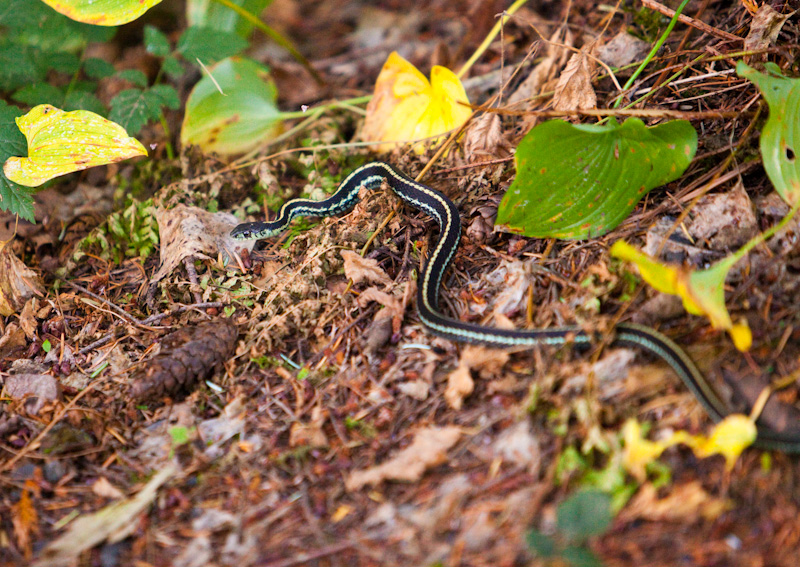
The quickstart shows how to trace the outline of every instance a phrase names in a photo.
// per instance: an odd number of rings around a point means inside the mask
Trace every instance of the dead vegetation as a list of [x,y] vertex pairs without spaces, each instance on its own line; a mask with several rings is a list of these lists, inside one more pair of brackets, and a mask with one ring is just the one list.
[[[90,199],[93,208],[58,212],[59,194],[40,195],[41,223],[19,227],[12,251],[42,278],[18,315],[0,320],[0,370],[5,396],[0,415],[0,561],[15,566],[43,556],[46,566],[65,558],[81,565],[521,565],[536,562],[524,538],[530,528],[553,534],[556,506],[579,487],[618,481],[598,476],[620,455],[619,427],[629,416],[652,424],[655,432],[679,428],[699,431],[710,423],[692,396],[668,370],[629,351],[582,352],[548,348],[509,353],[468,348],[429,335],[413,314],[415,275],[434,226],[428,218],[400,209],[384,228],[380,221],[400,205],[390,194],[374,193],[346,215],[308,224],[254,250],[238,250],[226,233],[237,221],[224,213],[203,217],[175,212],[178,204],[243,213],[248,198],[257,219],[266,200],[296,196],[306,184],[346,173],[364,149],[347,148],[287,153],[237,170],[188,152],[181,161],[183,179],[156,191],[162,253],[116,261],[93,250],[72,264],[76,241],[99,223],[110,200]],[[738,317],[746,317],[754,334],[754,349],[744,356],[704,320],[687,315],[670,299],[642,288],[606,253],[609,243],[624,236],[655,252],[680,214],[689,212],[662,252],[668,260],[701,266],[720,257],[785,214],[760,164],[757,133],[767,111],[753,85],[732,73],[737,58],[775,61],[789,76],[797,76],[798,23],[754,22],[750,2],[694,1],[649,69],[624,96],[626,102],[645,96],[646,122],[685,115],[699,132],[698,155],[682,179],[650,193],[627,221],[605,237],[586,241],[535,240],[491,233],[493,213],[514,172],[510,150],[542,116],[536,111],[592,108],[609,109],[619,91],[604,66],[621,67],[620,81],[664,27],[656,2],[622,2],[620,7],[577,0],[532,2],[519,11],[466,82],[472,100],[498,99],[424,179],[458,203],[466,233],[444,284],[443,306],[465,320],[500,326],[535,327],[575,323],[600,330],[620,316],[656,326],[680,342],[709,376],[729,392],[732,406],[748,408],[771,378],[797,375],[800,352],[800,250],[796,223],[741,264],[729,282],[728,307]],[[590,549],[608,565],[795,565],[800,549],[800,491],[797,462],[788,456],[749,450],[730,473],[720,458],[702,460],[677,447],[664,454],[660,474],[643,483],[619,480],[632,494],[605,535],[591,540]],[[433,63],[452,66],[468,57],[506,6],[500,1],[402,3],[302,2],[276,1],[272,16],[329,82],[322,91],[294,62],[272,60],[286,108],[369,91],[386,56],[395,48],[423,68]],[[271,152],[295,148],[307,137],[326,144],[350,140],[359,120],[346,111],[323,119]],[[789,387],[769,403],[762,418],[778,425],[795,422],[796,391]],[[79,526],[93,537],[91,549],[65,526],[73,516],[95,513],[115,501],[114,520]],[[412,176],[431,156],[395,153],[391,160]],[[81,182],[112,190],[113,176],[87,172]],[[771,6],[786,16],[800,5],[779,1]],[[114,171],[130,180],[133,166],[115,166]],[[364,259],[356,254],[380,228]],[[219,250],[233,258],[225,268],[216,258]],[[43,389],[31,376],[58,383]]]

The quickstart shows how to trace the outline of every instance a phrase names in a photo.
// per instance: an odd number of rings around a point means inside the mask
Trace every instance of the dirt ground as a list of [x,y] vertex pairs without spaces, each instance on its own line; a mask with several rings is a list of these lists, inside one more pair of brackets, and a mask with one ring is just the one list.
[[[643,481],[622,472],[620,429],[628,417],[650,425],[650,439],[677,429],[708,433],[712,421],[668,367],[633,350],[542,347],[509,353],[468,347],[430,335],[415,315],[413,282],[436,228],[430,218],[401,206],[389,191],[373,191],[348,215],[311,222],[245,252],[225,266],[214,257],[180,258],[162,270],[158,246],[144,257],[95,251],[75,260],[78,243],[124,206],[114,194],[122,179],[153,199],[161,216],[188,204],[262,220],[263,208],[340,179],[371,156],[363,146],[327,147],[353,141],[364,118],[345,109],[330,113],[239,167],[192,149],[169,161],[161,124],[147,129],[141,142],[157,144],[150,161],[88,171],[37,196],[37,225],[20,223],[12,249],[44,281],[44,291],[19,314],[0,320],[0,376],[49,376],[55,392],[36,407],[5,392],[0,419],[0,564],[16,565],[74,557],[74,565],[180,566],[591,565],[537,556],[527,539],[531,529],[559,540],[558,506],[585,487],[612,494],[614,518],[606,533],[589,538],[585,546],[603,565],[738,566],[797,565],[800,550],[800,469],[792,455],[748,449],[730,471],[721,457],[701,459],[684,447],[668,449]],[[754,86],[733,73],[753,20],[749,2],[694,0],[684,9],[691,23],[680,23],[623,102],[654,92],[636,107],[685,112],[699,134],[697,155],[681,179],[650,192],[621,226],[602,237],[577,241],[524,238],[491,231],[498,204],[514,175],[513,148],[540,118],[529,111],[552,107],[552,91],[572,50],[603,44],[626,30],[651,45],[669,19],[635,1],[607,2],[531,0],[513,16],[464,82],[472,102],[517,111],[501,115],[501,133],[483,150],[461,144],[435,163],[424,181],[456,201],[465,235],[443,284],[442,307],[461,319],[494,326],[537,327],[572,324],[603,331],[619,317],[655,326],[681,345],[737,408],[747,411],[770,380],[797,374],[800,360],[800,229],[795,222],[776,246],[762,246],[736,267],[727,284],[727,305],[736,320],[746,317],[755,338],[748,354],[735,350],[729,337],[642,284],[635,272],[608,256],[609,245],[619,239],[650,248],[688,207],[692,209],[680,231],[706,231],[701,239],[673,239],[662,257],[700,267],[722,257],[785,214],[762,167],[757,140],[768,110]],[[472,54],[508,4],[498,0],[429,0],[418,3],[278,0],[266,14],[270,24],[290,38],[327,81],[321,86],[275,45],[257,39],[250,55],[271,65],[284,109],[368,94],[386,57],[395,49],[427,74],[433,64],[456,68]],[[798,26],[794,16],[749,60],[774,62],[789,76],[797,76]],[[778,426],[797,419],[794,384],[770,400],[761,419]],[[382,157],[413,177],[433,155],[398,150]],[[601,67],[592,74],[598,108],[610,108],[619,90]],[[524,80],[554,49],[561,54],[537,92],[524,93]],[[63,541],[71,522],[106,508],[106,512]],[[800,8],[800,2],[770,2],[783,15]],[[455,380],[473,384],[470,394],[452,392]],[[171,132],[180,132],[181,113],[167,116]],[[355,256],[374,234],[363,267]],[[123,46],[118,57],[136,61],[135,49]],[[179,244],[161,228],[160,247]],[[0,216],[0,229],[13,232],[14,220]],[[353,270],[365,272],[363,281],[348,282]],[[623,83],[631,67],[616,73]]]

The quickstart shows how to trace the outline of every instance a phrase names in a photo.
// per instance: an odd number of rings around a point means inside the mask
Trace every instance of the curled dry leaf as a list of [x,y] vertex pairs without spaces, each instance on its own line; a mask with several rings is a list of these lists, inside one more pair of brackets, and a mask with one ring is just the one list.
[[344,271],[347,278],[352,279],[354,283],[369,282],[390,285],[392,281],[376,260],[372,259],[364,258],[355,252],[347,250],[343,250],[341,254],[344,261]]
[[744,43],[744,48],[746,51],[759,50],[767,48],[775,43],[783,25],[795,12],[787,14],[782,14],[778,12],[767,3],[764,3],[758,10],[751,23],[749,32]]
[[442,464],[447,458],[447,451],[462,437],[462,429],[453,426],[441,427],[431,426],[417,430],[412,443],[389,460],[380,465],[365,470],[353,472],[346,481],[345,485],[348,491],[357,490],[368,484],[374,485],[386,480],[415,481],[419,480],[426,469]]
[[322,428],[327,418],[327,414],[323,408],[319,406],[315,406],[312,411],[311,418],[309,423],[303,423],[297,422],[293,423],[290,432],[289,445],[294,448],[299,446],[318,447],[324,447],[328,445],[328,440]]
[[510,145],[508,141],[503,135],[501,120],[499,114],[485,113],[472,122],[467,129],[464,138],[464,152],[467,159],[474,163],[482,160],[505,157],[509,155]]
[[196,207],[180,205],[172,209],[157,209],[155,213],[158,224],[161,243],[160,254],[161,266],[151,280],[155,284],[170,273],[187,258],[210,259],[217,256],[218,252],[232,251],[238,248],[252,249],[255,241],[243,241],[235,240],[230,237],[230,230],[240,222],[234,215],[227,213],[212,213]]
[[513,104],[530,98],[540,94],[544,86],[554,77],[555,71],[563,65],[569,52],[566,46],[571,46],[573,42],[573,36],[566,26],[559,26],[558,30],[549,38],[547,49],[547,54],[539,64],[534,67],[527,77],[509,97],[509,103]]
[[555,89],[553,104],[555,110],[590,109],[596,108],[596,94],[591,83],[591,78],[594,64],[583,50],[571,56],[564,70],[560,76]]
[[0,316],[10,316],[23,308],[28,299],[35,295],[44,296],[44,287],[40,277],[16,257],[11,249],[10,241],[0,241]]
[[618,519],[624,521],[632,521],[640,519],[652,521],[670,521],[691,524],[701,519],[714,520],[731,507],[731,501],[715,497],[704,490],[700,482],[692,481],[685,484],[675,486],[669,494],[663,498],[658,498],[658,490],[650,483],[644,484],[620,514]]
[[446,401],[450,407],[456,410],[461,409],[463,399],[470,395],[474,389],[474,382],[471,376],[471,370],[478,371],[482,378],[492,378],[498,375],[509,358],[509,353],[503,350],[489,348],[482,346],[469,345],[464,348],[457,368],[448,375],[448,382],[444,396]]

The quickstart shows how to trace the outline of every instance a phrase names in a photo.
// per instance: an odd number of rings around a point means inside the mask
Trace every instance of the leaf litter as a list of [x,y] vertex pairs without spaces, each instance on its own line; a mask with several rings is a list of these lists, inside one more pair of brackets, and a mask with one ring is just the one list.
[[[214,246],[176,259],[155,290],[162,329],[121,322],[110,304],[143,321],[138,294],[159,265],[156,256],[117,264],[86,256],[69,275],[102,299],[46,284],[48,313],[32,303],[23,320],[6,318],[0,326],[2,360],[40,357],[44,339],[54,347],[51,374],[60,376],[70,346],[73,368],[88,377],[108,363],[87,392],[66,386],[63,400],[51,399],[34,422],[6,408],[0,416],[4,444],[25,455],[2,474],[10,489],[0,504],[5,518],[27,497],[40,531],[4,527],[13,546],[24,532],[44,543],[64,533],[73,517],[104,511],[111,493],[98,478],[125,494],[133,494],[160,469],[181,468],[146,503],[121,515],[135,529],[122,543],[73,546],[81,560],[184,564],[411,564],[518,565],[533,561],[524,536],[530,528],[553,530],[556,505],[588,480],[587,463],[596,470],[617,458],[615,435],[628,416],[652,424],[650,439],[676,429],[705,430],[709,424],[693,399],[662,365],[631,363],[631,352],[604,353],[595,366],[589,353],[547,347],[511,354],[481,375],[480,364],[498,353],[474,351],[429,335],[408,308],[414,269],[429,252],[431,221],[406,211],[376,238],[369,256],[383,281],[357,283],[350,294],[341,249],[358,251],[397,201],[378,192],[345,217],[326,220],[240,255],[248,275],[214,264]],[[578,322],[589,326],[629,305],[631,275],[608,261],[607,247],[619,237],[642,239],[648,228],[666,215],[674,221],[715,173],[714,196],[738,190],[739,177],[754,206],[759,230],[786,213],[785,202],[773,199],[762,172],[746,164],[717,169],[733,140],[755,153],[749,124],[756,90],[730,73],[725,59],[694,64],[683,71],[689,82],[654,91],[647,108],[736,110],[739,119],[697,119],[703,130],[697,156],[683,179],[653,192],[611,236],[587,242],[558,242],[482,232],[483,241],[466,236],[444,283],[443,305],[464,320],[521,327]],[[689,557],[710,564],[793,564],[799,547],[788,535],[778,546],[772,533],[796,533],[799,506],[786,484],[794,463],[784,455],[748,451],[729,474],[721,457],[698,461],[687,449],[675,447],[662,456],[674,479],[656,490],[643,483],[609,531],[589,544],[608,564],[635,564],[644,556],[656,564],[677,564]],[[684,344],[735,400],[737,382],[747,375],[758,392],[767,379],[748,364],[790,375],[796,367],[797,224],[743,266],[741,279],[729,281],[733,310],[749,319],[758,346],[746,361],[705,324],[655,309],[652,322]],[[157,356],[151,347],[175,328],[192,328],[209,316],[219,326],[222,307],[194,307],[202,301],[220,299],[240,315],[234,351],[207,382],[136,405],[125,397],[131,363],[144,367]],[[572,52],[554,43],[586,48],[599,32],[603,14],[587,3],[573,1],[569,24],[579,15],[591,36],[573,26],[567,33],[560,11],[541,18],[530,6],[508,22],[501,47],[507,67],[538,51],[546,58],[542,67],[525,63],[504,93],[513,93],[533,67],[536,88],[519,90],[517,109],[538,110],[542,91],[553,90]],[[497,115],[476,132],[493,138],[437,163],[426,181],[456,199],[466,224],[489,217],[512,174],[504,159],[497,118],[511,147],[538,117]],[[303,21],[316,32],[300,34],[329,54],[319,69],[356,68],[334,88],[367,92],[392,44],[370,69],[328,20],[347,11],[311,6]],[[184,174],[193,180],[177,201],[208,207],[207,189],[225,210],[241,212],[255,178],[213,173],[213,160],[186,159]],[[471,24],[431,6],[431,33],[447,39],[423,43],[396,26],[393,41],[414,48],[401,54],[427,72],[437,42],[464,48]],[[280,197],[299,195],[309,169],[320,178],[352,169],[343,154],[335,152],[306,161],[261,162],[283,188]],[[719,199],[701,222],[701,233],[690,244],[705,254],[718,255],[732,242],[718,216],[753,224],[740,194]],[[687,64],[708,47],[726,54],[741,47],[680,24],[668,42],[672,63]],[[737,2],[692,15],[718,29],[739,34],[750,17]],[[449,374],[463,365],[476,380],[456,411],[445,400]],[[48,437],[78,449],[52,456],[28,445],[55,419],[69,426]],[[363,341],[376,316],[373,299],[384,306],[392,330],[367,353]],[[617,92],[600,70],[591,83],[602,109]],[[631,27],[645,38],[646,25],[620,13],[604,37]],[[797,44],[793,19],[788,19],[771,45]],[[422,160],[403,154],[390,159],[411,176],[419,172]],[[474,68],[476,77],[496,71],[501,64],[497,50]],[[322,119],[312,135],[328,141],[336,121]],[[651,88],[667,62],[660,59],[640,88]],[[652,293],[645,290],[627,308],[636,316]],[[681,229],[659,240],[687,244]],[[35,266],[36,251],[25,247],[18,256]],[[555,44],[530,48],[540,37],[531,23]],[[195,264],[199,279],[192,283],[186,264]],[[791,389],[780,398],[792,403]]]

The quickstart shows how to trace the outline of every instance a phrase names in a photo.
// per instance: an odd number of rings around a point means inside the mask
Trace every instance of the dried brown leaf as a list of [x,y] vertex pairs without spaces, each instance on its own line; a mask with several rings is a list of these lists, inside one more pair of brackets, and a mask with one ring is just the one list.
[[663,498],[658,498],[658,490],[651,484],[644,484],[620,514],[620,520],[629,521],[640,519],[652,521],[671,521],[691,524],[701,519],[713,521],[727,510],[731,509],[731,502],[725,499],[717,498],[706,492],[699,481],[692,481],[685,484],[675,486],[668,495]]
[[460,410],[463,403],[463,399],[471,394],[474,389],[474,383],[469,366],[461,362],[457,368],[448,375],[448,381],[444,396],[448,406],[456,410]]
[[565,46],[571,46],[573,42],[572,33],[564,26],[559,28],[548,41],[547,54],[539,64],[530,72],[528,76],[509,97],[509,103],[512,104],[538,95],[546,83],[552,79],[557,69],[563,65],[569,52]]
[[347,250],[343,250],[341,254],[344,261],[344,271],[347,278],[352,279],[355,284],[360,283],[364,281],[386,285],[390,285],[392,281],[376,260],[372,259],[364,258],[355,252]]
[[590,109],[596,108],[596,94],[591,83],[591,79],[593,64],[584,51],[571,55],[564,70],[560,76],[555,89],[553,104],[555,110]]
[[758,10],[751,23],[749,33],[745,39],[744,46],[744,50],[759,50],[767,48],[775,43],[783,25],[795,12],[790,13],[785,15],[778,12],[767,3],[764,3]]
[[217,257],[218,253],[243,248],[253,249],[254,241],[243,241],[235,240],[230,237],[230,230],[240,222],[235,216],[229,213],[210,213],[200,208],[181,205],[171,209],[157,209],[155,213],[158,222],[161,245],[160,252],[161,265],[151,281],[158,282],[170,273],[187,258],[212,259]]
[[9,316],[22,309],[28,299],[36,295],[44,296],[44,287],[40,277],[16,257],[13,252],[9,241],[0,241],[0,315]]
[[650,48],[650,44],[630,34],[623,30],[605,44],[597,48],[596,52],[599,59],[611,67],[622,67],[636,61],[642,60]]
[[503,134],[501,120],[499,114],[486,113],[471,122],[464,136],[464,152],[467,159],[473,162],[494,158],[500,158],[509,155],[510,144]]
[[353,472],[346,481],[345,485],[348,491],[357,490],[368,484],[374,485],[386,480],[415,481],[419,480],[426,469],[439,465],[447,460],[447,452],[460,438],[463,432],[460,428],[452,426],[442,427],[431,426],[417,430],[413,442],[405,449],[397,453],[394,457],[380,465],[365,470]]

